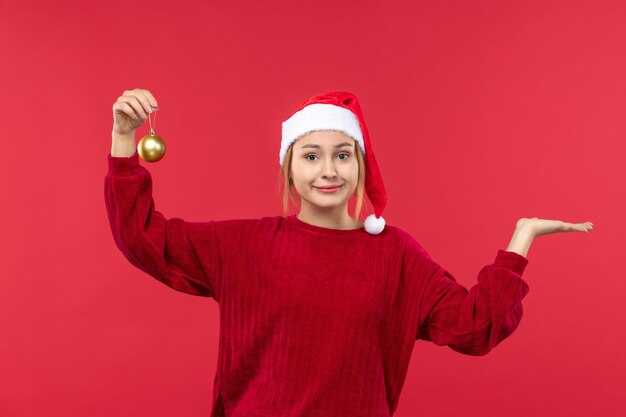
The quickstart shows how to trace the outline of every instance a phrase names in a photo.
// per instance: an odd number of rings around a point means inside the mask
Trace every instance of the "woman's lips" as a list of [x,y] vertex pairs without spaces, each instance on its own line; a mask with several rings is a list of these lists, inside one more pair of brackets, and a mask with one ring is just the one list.
[[320,192],[327,193],[332,193],[337,191],[341,186],[336,186],[338,187],[328,188],[324,188],[316,187]]

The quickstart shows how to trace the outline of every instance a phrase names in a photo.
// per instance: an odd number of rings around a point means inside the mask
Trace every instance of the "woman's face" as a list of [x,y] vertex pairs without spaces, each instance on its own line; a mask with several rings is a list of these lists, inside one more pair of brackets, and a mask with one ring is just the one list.
[[[347,208],[347,204],[350,198],[355,192],[358,179],[358,163],[355,153],[356,140],[341,132],[330,130],[328,131],[314,131],[296,140],[293,145],[293,154],[291,166],[291,173],[294,185],[301,198],[303,204],[309,204],[318,208]],[[324,192],[319,189],[324,186],[339,186],[335,192]]]

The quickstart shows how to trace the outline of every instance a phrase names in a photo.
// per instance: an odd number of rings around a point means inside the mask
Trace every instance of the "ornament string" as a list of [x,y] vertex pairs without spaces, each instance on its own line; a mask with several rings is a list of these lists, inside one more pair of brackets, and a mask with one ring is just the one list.
[[154,135],[154,131],[156,124],[156,114],[157,110],[154,110],[154,127],[153,125],[151,116],[153,115],[149,114],[150,132],[151,135]]

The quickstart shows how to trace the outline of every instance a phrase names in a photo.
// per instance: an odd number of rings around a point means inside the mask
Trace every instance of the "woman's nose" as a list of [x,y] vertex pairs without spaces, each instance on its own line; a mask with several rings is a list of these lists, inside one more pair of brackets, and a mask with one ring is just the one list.
[[326,161],[324,164],[323,174],[328,177],[333,177],[337,174],[336,173],[333,161]]

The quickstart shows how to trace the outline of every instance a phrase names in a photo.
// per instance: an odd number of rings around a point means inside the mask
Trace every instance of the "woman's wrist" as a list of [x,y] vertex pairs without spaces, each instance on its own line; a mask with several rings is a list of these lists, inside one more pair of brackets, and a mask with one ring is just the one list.
[[129,157],[133,155],[136,151],[134,131],[130,132],[132,133],[126,134],[119,134],[115,132],[112,132],[111,156],[116,157]]
[[518,253],[522,256],[526,257],[531,244],[534,238],[533,233],[531,229],[522,225],[517,227],[516,228],[506,250],[512,252]]

